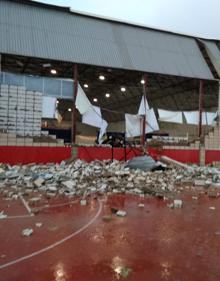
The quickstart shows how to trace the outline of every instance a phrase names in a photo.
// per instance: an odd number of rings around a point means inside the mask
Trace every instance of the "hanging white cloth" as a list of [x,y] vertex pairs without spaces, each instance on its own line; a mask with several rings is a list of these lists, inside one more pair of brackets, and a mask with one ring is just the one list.
[[155,113],[153,108],[152,108],[146,111],[146,130],[145,128],[146,133],[148,133],[159,130],[159,127]]
[[[212,125],[214,121],[217,116],[217,112],[203,112],[203,124],[208,125]],[[205,117],[205,121],[204,119]]]
[[144,96],[143,94],[141,101],[138,112],[138,115],[145,115],[146,110],[149,110],[149,106],[147,100]]
[[100,107],[95,106],[91,106],[82,116],[82,123],[83,123],[96,127],[100,128],[99,136],[98,141],[100,145],[102,143],[102,139],[105,133],[106,133],[106,128],[107,130],[108,123],[102,118],[101,111]]
[[[184,112],[184,115],[186,119],[187,124],[199,125],[199,111],[190,111],[188,112]],[[202,115],[202,125],[211,125],[213,124],[214,120],[217,116],[217,112],[203,112]]]
[[183,112],[186,119],[187,124],[199,125],[197,124],[199,124],[199,111],[185,111]]
[[181,123],[180,124],[184,123],[183,122],[183,119],[182,112],[176,111],[171,111],[160,109],[158,109],[159,116],[159,120],[162,122]]
[[146,98],[145,98],[143,94],[141,101],[138,112],[138,115],[142,115],[140,116],[146,115],[146,126],[145,130],[147,134],[148,133],[155,131],[160,129],[159,128],[155,113],[153,108],[150,109]]
[[92,107],[92,105],[80,85],[78,85],[78,91],[76,99],[76,106],[80,113],[83,114],[91,107]]
[[91,106],[82,116],[82,123],[83,123],[96,127],[100,128],[102,123],[102,119],[100,107],[95,106]]
[[126,132],[126,137],[131,137],[140,136],[142,132],[142,118],[140,116],[136,115],[129,114],[125,114]]
[[43,96],[42,111],[42,117],[45,118],[51,119],[55,118],[56,105],[57,99],[53,97],[51,97]]
[[103,141],[103,139],[102,139],[106,132],[106,131],[108,124],[104,119],[102,119],[102,123],[100,129],[98,141],[100,145]]

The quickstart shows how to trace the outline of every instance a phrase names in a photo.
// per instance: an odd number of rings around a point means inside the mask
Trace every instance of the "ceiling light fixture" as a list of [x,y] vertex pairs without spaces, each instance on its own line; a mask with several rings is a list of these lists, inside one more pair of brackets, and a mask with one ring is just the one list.
[[145,84],[145,80],[143,78],[141,81],[141,84]]
[[121,92],[125,92],[126,90],[126,88],[125,87],[121,87]]
[[68,108],[68,111],[71,112],[73,110],[70,108]]
[[106,93],[105,95],[108,99],[110,97],[110,93]]
[[96,102],[99,100],[97,98],[93,98],[93,101]]
[[99,77],[100,80],[105,80],[105,76],[101,75]]
[[53,75],[57,74],[57,73],[56,69],[51,69],[50,73],[51,71],[51,74],[55,74]]
[[88,88],[89,87],[88,84],[84,84],[84,88]]

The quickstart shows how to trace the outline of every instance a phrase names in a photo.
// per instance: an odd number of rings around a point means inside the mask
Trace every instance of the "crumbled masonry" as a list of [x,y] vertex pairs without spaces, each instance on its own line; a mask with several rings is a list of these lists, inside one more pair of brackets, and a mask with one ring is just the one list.
[[[49,196],[61,195],[70,196],[78,195],[83,197],[83,199],[87,196],[95,193],[99,194],[128,193],[136,194],[142,196],[148,194],[162,198],[176,191],[176,186],[193,185],[202,185],[205,187],[213,186],[220,187],[220,171],[215,168],[191,166],[193,168],[188,170],[180,167],[176,167],[170,166],[168,170],[162,171],[147,172],[139,169],[133,170],[125,167],[125,163],[117,161],[95,161],[88,163],[80,160],[76,160],[68,165],[64,162],[57,164],[37,165],[33,164],[23,165],[17,165],[13,166],[0,164],[0,191],[7,199],[16,199],[19,194],[27,195],[33,191],[39,191],[45,193]],[[40,197],[36,196],[30,199],[33,206],[40,200]],[[211,191],[207,194],[211,197],[217,197],[218,193]]]

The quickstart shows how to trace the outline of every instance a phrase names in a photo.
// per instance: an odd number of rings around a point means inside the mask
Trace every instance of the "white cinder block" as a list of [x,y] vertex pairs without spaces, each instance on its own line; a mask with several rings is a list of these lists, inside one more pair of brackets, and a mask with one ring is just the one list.
[[18,86],[17,90],[20,91],[25,91],[26,89],[26,87],[24,86]]

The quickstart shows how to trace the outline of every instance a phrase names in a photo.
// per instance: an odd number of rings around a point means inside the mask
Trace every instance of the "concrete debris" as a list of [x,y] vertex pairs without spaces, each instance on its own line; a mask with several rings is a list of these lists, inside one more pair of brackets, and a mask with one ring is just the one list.
[[212,206],[208,208],[211,210],[215,210],[215,208],[216,207]]
[[120,274],[118,275],[125,279],[128,278],[129,275],[132,271],[132,269],[128,267],[120,267],[117,269],[117,273]]
[[3,211],[1,211],[0,214],[0,219],[4,219],[7,218],[7,215],[3,213],[5,212]]
[[43,224],[39,222],[39,223],[34,224],[36,225],[36,227],[40,228],[42,225]]
[[175,199],[173,203],[174,208],[182,208],[183,204],[182,200],[179,200]]
[[125,217],[127,213],[125,212],[127,211],[119,210],[118,210],[116,214],[117,216],[121,217]]
[[216,235],[220,235],[220,231],[216,231],[215,234]]
[[29,228],[27,228],[22,231],[22,236],[29,236],[33,234],[33,229]]
[[209,191],[208,193],[208,197],[213,198],[217,198],[218,197],[218,193],[214,191]]
[[80,205],[83,206],[87,205],[87,201],[84,199],[80,201]]
[[196,196],[192,196],[193,201],[194,200],[198,200],[198,197]]
[[138,205],[139,208],[144,208],[145,206],[145,205],[141,203],[139,204]]
[[42,184],[46,181],[42,178],[39,178],[34,181],[34,185],[39,188],[40,186],[41,188]]
[[[180,192],[191,187],[198,190],[202,188],[209,189],[208,196],[215,198],[220,195],[213,189],[220,186],[220,170],[216,168],[191,166],[189,170],[179,166],[170,164],[169,169],[152,171],[147,171],[156,162],[148,156],[142,156],[138,160],[136,156],[131,166],[132,161],[124,163],[114,160],[112,163],[110,160],[100,161],[97,160],[90,163],[87,163],[81,160],[75,160],[68,164],[64,162],[60,164],[37,165],[33,164],[29,165],[17,165],[13,166],[7,165],[0,165],[0,192],[6,200],[16,199],[19,194],[29,197],[28,202],[33,205],[40,201],[43,197],[34,197],[33,192],[39,191],[46,194],[46,198],[50,198],[56,196],[57,194],[67,196],[81,196],[83,199],[90,195],[97,194],[103,195],[108,194],[128,193],[138,195],[142,197],[149,195],[155,196],[161,199],[168,198],[173,198],[175,193]],[[135,168],[131,168],[134,163]],[[138,162],[139,166],[135,166]]]
[[197,179],[194,181],[194,185],[197,186],[205,186],[206,185],[206,181],[205,180]]

